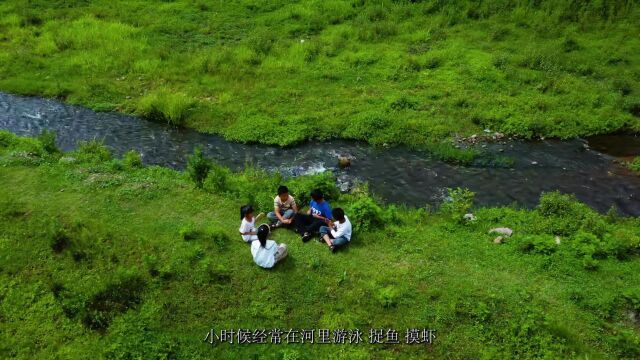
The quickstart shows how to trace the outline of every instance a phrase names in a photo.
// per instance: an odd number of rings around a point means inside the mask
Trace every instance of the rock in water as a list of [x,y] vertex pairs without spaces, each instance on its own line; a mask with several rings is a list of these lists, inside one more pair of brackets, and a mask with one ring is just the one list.
[[495,233],[498,234],[508,237],[509,237],[513,234],[513,230],[509,228],[503,227],[499,228],[494,228],[490,230],[489,229],[489,234]]
[[338,157],[338,163],[339,167],[343,169],[349,167],[351,164],[351,158],[347,156],[342,155]]

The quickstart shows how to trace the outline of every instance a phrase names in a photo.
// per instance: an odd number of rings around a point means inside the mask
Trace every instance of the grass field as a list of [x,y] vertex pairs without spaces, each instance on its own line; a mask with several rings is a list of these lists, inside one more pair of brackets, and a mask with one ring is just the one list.
[[[472,193],[452,190],[452,199],[435,212],[378,205],[364,190],[340,196],[328,174],[286,180],[299,199],[316,186],[323,188],[334,206],[343,206],[357,228],[352,242],[344,251],[333,254],[316,242],[302,243],[294,233],[280,228],[272,237],[289,245],[290,257],[270,271],[258,269],[237,232],[239,205],[251,201],[262,211],[269,210],[273,192],[282,179],[251,169],[235,174],[215,165],[201,188],[196,188],[187,174],[159,167],[143,167],[134,152],[114,160],[100,143],[84,143],[73,153],[61,154],[52,145],[51,135],[35,140],[0,132],[0,261],[0,358],[262,358],[269,359],[470,358],[638,358],[640,354],[640,219],[621,218],[612,213],[600,215],[566,195],[547,193],[534,211],[508,207],[472,209],[478,220],[467,223],[460,218],[471,206]],[[202,340],[211,328],[220,329],[341,329],[397,329],[401,333],[413,327],[435,329],[438,333],[433,345],[268,345],[208,344]],[[499,226],[511,227],[515,234],[502,244],[494,244],[488,229]]]
[[0,3],[0,89],[7,92],[54,97],[100,110],[117,110],[218,134],[235,141],[289,145],[312,138],[323,139],[335,137],[364,140],[374,144],[431,145],[454,136],[481,132],[484,128],[525,137],[543,136],[570,137],[618,131],[640,131],[640,12],[637,2],[617,0],[583,1],[331,1],[215,1],[193,0],[159,1],[91,1],[7,0]]

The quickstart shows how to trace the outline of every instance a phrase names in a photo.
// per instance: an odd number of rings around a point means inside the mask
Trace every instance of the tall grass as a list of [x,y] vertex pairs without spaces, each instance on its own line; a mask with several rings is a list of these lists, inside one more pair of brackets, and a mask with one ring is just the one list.
[[[427,147],[455,134],[470,135],[488,128],[527,137],[542,136],[574,137],[623,129],[640,129],[638,102],[640,63],[635,54],[640,53],[640,10],[634,1],[464,1],[379,1],[225,2],[214,5],[204,1],[178,0],[159,3],[147,0],[134,3],[98,1],[61,7],[49,2],[8,0],[0,6],[0,30],[3,36],[0,58],[0,90],[55,97],[101,109],[116,109],[135,113],[147,118],[218,133],[236,141],[291,144],[312,138],[338,137],[365,140],[375,144],[404,144]],[[402,110],[391,104],[399,98],[411,99],[416,105]],[[389,121],[382,126],[371,119],[372,115]],[[299,119],[315,119],[312,124]]]

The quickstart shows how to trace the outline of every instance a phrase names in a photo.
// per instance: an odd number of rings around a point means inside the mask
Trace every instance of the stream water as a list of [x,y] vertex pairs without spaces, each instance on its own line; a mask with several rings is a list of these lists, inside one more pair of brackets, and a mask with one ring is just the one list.
[[[64,104],[54,100],[0,93],[0,127],[20,135],[35,136],[45,129],[57,131],[58,146],[64,150],[73,149],[80,140],[101,139],[117,156],[133,148],[141,153],[145,163],[183,168],[187,158],[195,146],[201,145],[209,157],[235,170],[241,169],[248,163],[272,171],[279,171],[287,175],[297,175],[328,170],[333,170],[342,182],[367,181],[371,190],[386,201],[416,206],[439,203],[443,200],[447,187],[466,187],[477,193],[476,200],[479,205],[501,205],[514,203],[531,208],[537,203],[541,192],[555,190],[574,194],[582,201],[601,211],[605,211],[614,205],[622,214],[640,216],[640,177],[619,164],[614,160],[640,155],[640,138],[627,135],[612,135],[583,140],[512,141],[504,143],[487,144],[483,151],[513,158],[515,162],[512,168],[497,168],[478,166],[462,167],[441,162],[422,152],[400,147],[388,149],[377,149],[362,143],[342,141],[310,142],[290,148],[282,148],[260,145],[251,145],[229,142],[218,136],[168,126],[117,113],[98,113],[82,107]],[[343,170],[336,168],[338,154],[348,154],[353,157],[352,166]]]

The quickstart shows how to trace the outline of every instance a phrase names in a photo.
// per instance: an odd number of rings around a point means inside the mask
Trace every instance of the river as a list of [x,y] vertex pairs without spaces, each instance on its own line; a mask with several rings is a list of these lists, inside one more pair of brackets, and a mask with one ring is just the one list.
[[[338,140],[320,142],[312,141],[298,146],[287,148],[229,142],[218,136],[146,121],[125,114],[97,112],[79,106],[69,105],[53,100],[0,93],[0,128],[25,136],[35,136],[45,129],[57,131],[58,146],[64,150],[72,150],[80,140],[100,139],[118,156],[131,149],[139,150],[145,163],[161,165],[181,169],[195,146],[202,146],[207,156],[235,170],[241,169],[247,164],[292,176],[328,170],[334,171],[342,183],[368,181],[371,190],[385,201],[415,206],[436,205],[445,197],[447,187],[466,187],[477,193],[476,200],[478,205],[510,205],[531,207],[536,205],[541,192],[556,190],[575,194],[580,200],[601,211],[605,211],[614,205],[622,214],[640,216],[640,177],[614,160],[640,154],[640,142],[638,137],[627,135],[602,136],[590,139],[527,141],[485,144],[484,152],[510,157],[515,160],[512,168],[499,168],[484,166],[458,166],[438,161],[426,153],[402,147],[378,149],[363,143]],[[338,154],[348,154],[353,157],[352,165],[344,170],[336,168]]]

